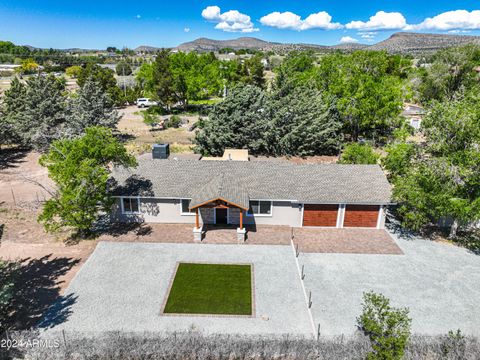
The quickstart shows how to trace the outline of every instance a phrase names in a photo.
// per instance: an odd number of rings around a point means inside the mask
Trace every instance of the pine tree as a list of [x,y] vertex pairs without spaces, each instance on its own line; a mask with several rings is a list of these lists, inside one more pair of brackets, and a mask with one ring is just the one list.
[[66,126],[66,136],[74,136],[83,134],[87,127],[96,126],[100,126],[110,128],[114,128],[117,124],[121,117],[113,107],[113,104],[110,98],[102,89],[100,85],[90,77],[79,90],[77,96],[70,100],[67,107]]
[[64,84],[53,77],[34,76],[28,79],[25,87],[14,80],[12,89],[6,95],[5,101],[8,122],[12,125],[14,132],[18,135],[20,144],[42,151],[47,149],[49,145],[52,141],[61,137],[65,118],[65,99],[62,93],[65,89]]

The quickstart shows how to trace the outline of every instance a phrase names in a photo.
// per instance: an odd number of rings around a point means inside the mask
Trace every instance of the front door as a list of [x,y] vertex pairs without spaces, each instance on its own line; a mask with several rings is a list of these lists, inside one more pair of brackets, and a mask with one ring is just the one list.
[[217,208],[215,209],[216,215],[216,224],[227,224],[227,221],[228,209],[224,208]]

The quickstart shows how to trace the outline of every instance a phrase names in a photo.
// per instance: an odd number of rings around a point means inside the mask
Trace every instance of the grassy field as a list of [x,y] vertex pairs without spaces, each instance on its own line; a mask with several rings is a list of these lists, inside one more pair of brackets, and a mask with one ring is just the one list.
[[245,315],[252,315],[252,300],[251,265],[204,264],[183,263],[179,264],[163,313],[204,314]]

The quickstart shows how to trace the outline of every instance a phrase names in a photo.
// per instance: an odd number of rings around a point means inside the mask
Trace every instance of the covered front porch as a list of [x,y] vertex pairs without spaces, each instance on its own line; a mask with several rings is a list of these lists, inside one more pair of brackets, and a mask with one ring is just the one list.
[[246,234],[247,230],[244,224],[244,217],[249,208],[244,205],[241,205],[225,199],[223,198],[216,198],[198,203],[194,203],[190,205],[190,211],[195,211],[195,226],[193,230],[194,237],[194,241],[200,242],[204,239],[207,230],[220,230],[232,232],[236,230],[236,237],[238,242],[244,242],[246,239]]

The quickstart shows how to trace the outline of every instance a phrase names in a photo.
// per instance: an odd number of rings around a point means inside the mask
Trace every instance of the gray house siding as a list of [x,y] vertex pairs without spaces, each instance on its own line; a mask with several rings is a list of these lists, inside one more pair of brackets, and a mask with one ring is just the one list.
[[[119,222],[136,222],[159,223],[180,223],[195,224],[195,214],[181,214],[181,199],[139,198],[139,212],[134,214],[122,213],[121,198],[118,198],[112,209],[112,220]],[[302,227],[303,211],[303,205],[286,201],[272,201],[272,208],[271,215],[257,215],[251,216],[244,213],[243,220],[244,224],[249,225],[280,225],[296,227]],[[200,208],[200,222],[203,224],[215,224],[215,209],[211,208]],[[239,224],[239,209],[231,208],[228,211],[228,224]],[[385,227],[385,206],[380,206],[377,228],[381,229]],[[343,220],[345,208],[344,203],[339,207],[337,227],[343,227]]]
[[[181,214],[181,199],[139,198],[139,212],[134,214],[122,213],[121,198],[117,198],[112,211],[112,220],[119,222],[175,223],[189,223],[194,224],[195,220],[194,214],[185,215]],[[243,220],[245,224],[274,225],[301,226],[301,208],[296,204],[284,201],[273,201],[272,206],[272,215],[248,216],[244,213]],[[215,210],[211,208],[200,208],[200,215],[201,223],[208,224],[213,224],[215,220]],[[228,213],[228,220],[229,224],[239,224],[239,209],[231,208]]]

